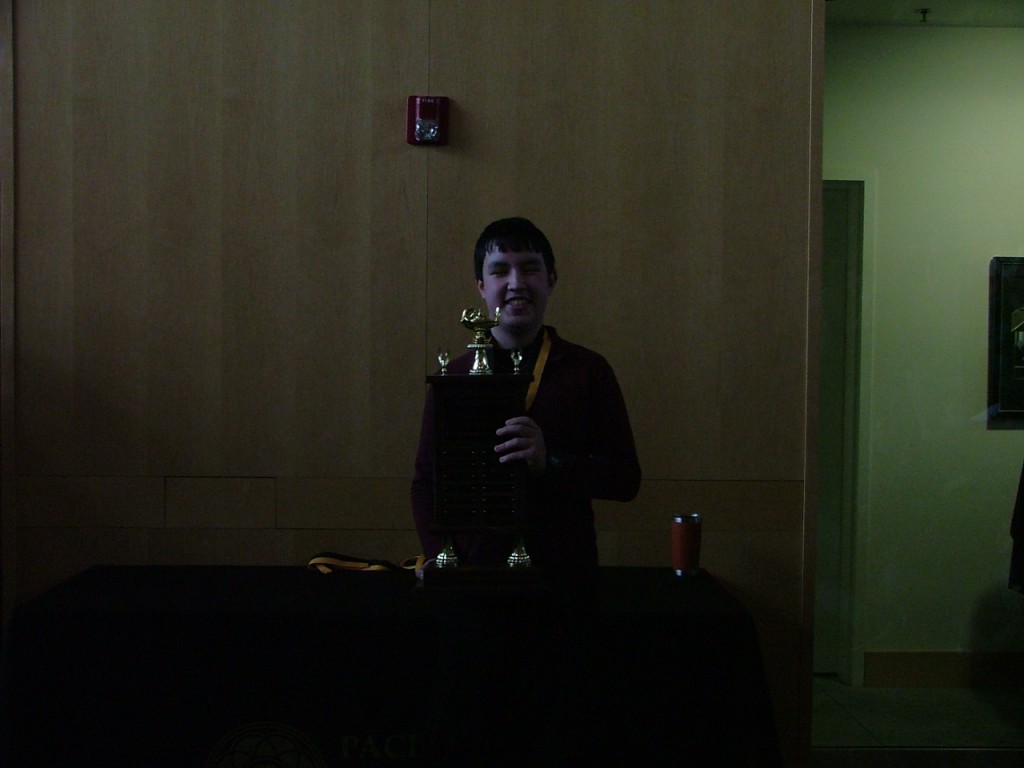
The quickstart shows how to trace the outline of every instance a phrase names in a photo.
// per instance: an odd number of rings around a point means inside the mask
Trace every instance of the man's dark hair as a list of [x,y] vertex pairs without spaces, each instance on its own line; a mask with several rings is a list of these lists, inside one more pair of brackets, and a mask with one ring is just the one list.
[[519,217],[512,217],[493,222],[486,227],[478,239],[474,255],[476,279],[483,280],[483,264],[486,256],[490,251],[507,252],[534,252],[542,254],[548,274],[555,274],[555,261],[551,245],[543,232],[527,219]]

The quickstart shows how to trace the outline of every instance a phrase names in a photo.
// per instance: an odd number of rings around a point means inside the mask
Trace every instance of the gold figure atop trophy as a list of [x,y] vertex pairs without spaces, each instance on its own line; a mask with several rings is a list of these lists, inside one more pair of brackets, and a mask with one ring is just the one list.
[[474,333],[474,341],[466,347],[474,351],[474,360],[469,374],[492,374],[494,370],[490,367],[488,353],[492,346],[490,339],[490,330],[499,323],[500,315],[500,308],[496,308],[494,319],[489,318],[485,311],[475,308],[468,308],[463,311],[461,318],[462,325]]

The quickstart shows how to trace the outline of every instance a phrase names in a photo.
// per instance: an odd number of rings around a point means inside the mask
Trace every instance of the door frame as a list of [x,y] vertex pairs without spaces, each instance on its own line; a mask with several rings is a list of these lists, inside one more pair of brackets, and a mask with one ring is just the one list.
[[[821,344],[842,345],[833,356],[821,351],[819,435],[819,506],[816,519],[815,618],[814,673],[833,674],[848,684],[862,681],[862,653],[855,653],[856,623],[855,546],[861,476],[861,387],[864,293],[865,180],[844,178],[823,180],[822,325]],[[838,423],[841,427],[828,441],[821,432]],[[826,222],[842,216],[841,232]],[[830,381],[840,388],[829,395],[824,391]],[[824,209],[832,205],[831,217]],[[837,485],[826,489],[825,483]]]

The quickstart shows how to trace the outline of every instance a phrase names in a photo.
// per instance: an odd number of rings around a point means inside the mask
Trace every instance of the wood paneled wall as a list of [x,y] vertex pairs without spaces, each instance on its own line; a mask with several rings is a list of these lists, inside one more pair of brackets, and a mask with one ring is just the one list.
[[[479,304],[472,277],[472,243],[487,221],[507,215],[527,215],[547,231],[561,274],[548,316],[564,336],[602,351],[616,368],[630,408],[646,480],[637,502],[598,505],[602,560],[609,564],[667,565],[669,516],[691,510],[705,513],[704,564],[734,589],[758,618],[789,762],[797,764],[809,743],[809,632],[806,592],[809,301],[816,256],[821,2],[665,0],[591,2],[503,1],[101,2],[16,3],[14,106],[16,137],[16,502],[3,510],[15,538],[17,568],[5,600],[23,600],[92,563],[302,563],[317,550],[334,549],[399,560],[418,551],[407,498],[425,383],[438,345],[456,349],[468,341],[457,320],[462,308]],[[404,142],[405,97],[425,93],[452,98],[452,141],[447,147],[411,147]]]

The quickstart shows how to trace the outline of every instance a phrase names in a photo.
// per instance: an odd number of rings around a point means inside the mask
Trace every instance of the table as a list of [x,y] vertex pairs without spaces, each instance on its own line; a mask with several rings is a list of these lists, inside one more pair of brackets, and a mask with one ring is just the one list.
[[756,631],[747,611],[707,572],[680,579],[669,569],[601,568],[595,583],[564,588],[490,591],[423,588],[410,572],[315,573],[299,567],[95,567],[15,609],[3,647],[0,683],[4,766],[138,766],[562,765],[584,760],[597,765],[777,765],[781,762]]

